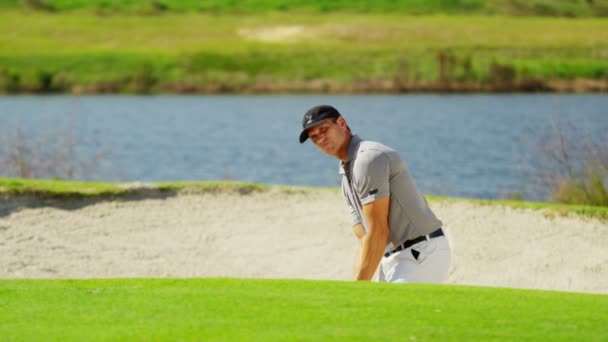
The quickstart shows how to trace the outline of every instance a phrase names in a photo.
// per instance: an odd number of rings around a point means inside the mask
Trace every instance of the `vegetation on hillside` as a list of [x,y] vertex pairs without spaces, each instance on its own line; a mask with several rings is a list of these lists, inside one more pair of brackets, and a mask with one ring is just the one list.
[[160,16],[96,15],[85,11],[49,14],[8,10],[0,14],[0,91],[6,93],[46,93],[61,92],[84,93],[147,93],[339,92],[482,91],[608,91],[608,41],[604,35],[608,30],[608,21],[596,18],[578,19],[448,16],[408,16],[389,14],[260,14],[252,15],[168,14]]
[[319,13],[340,12],[373,13],[394,13],[415,15],[426,14],[465,14],[531,16],[558,16],[571,17],[608,16],[608,0],[536,0],[532,1],[510,0],[376,0],[334,0],[330,1],[316,0],[252,0],[236,1],[214,0],[52,0],[0,0],[0,7],[21,8],[53,12],[71,11],[84,9],[106,14],[121,13],[142,14],[146,15],[173,12],[239,13],[254,13],[274,11],[279,12],[302,12]]

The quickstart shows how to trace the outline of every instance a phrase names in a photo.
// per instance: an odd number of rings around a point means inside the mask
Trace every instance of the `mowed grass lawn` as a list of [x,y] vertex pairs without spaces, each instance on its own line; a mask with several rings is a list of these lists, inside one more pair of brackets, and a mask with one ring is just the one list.
[[3,53],[74,53],[119,51],[135,53],[174,54],[181,52],[195,52],[211,48],[227,50],[239,49],[244,42],[262,43],[263,39],[259,40],[243,31],[290,25],[300,25],[303,32],[267,40],[281,42],[286,44],[299,42],[340,46],[349,46],[394,48],[396,44],[406,49],[449,47],[548,49],[553,48],[577,49],[608,48],[608,20],[601,18],[572,19],[564,18],[538,17],[464,16],[416,16],[381,14],[334,13],[319,15],[291,13],[264,13],[252,15],[218,15],[189,13],[152,16],[123,15],[99,16],[86,12],[74,12],[54,14],[8,10],[0,12],[0,28],[4,34],[0,38]]
[[281,340],[384,340],[390,341],[433,340],[496,340],[605,341],[608,336],[608,295],[599,295],[508,289],[437,285],[414,285],[291,280],[197,279],[113,279],[109,280],[0,280],[0,335],[4,341],[19,340],[76,340],[80,341],[111,340],[248,340],[258,341]]
[[[49,73],[58,84],[92,84],[105,81],[123,81],[141,74],[152,75],[153,83],[189,82],[193,84],[221,81],[235,84],[256,82],[328,80],[347,85],[358,80],[388,80],[398,77],[435,81],[438,76],[438,51],[458,58],[451,77],[485,79],[489,63],[498,62],[516,66],[518,77],[574,77],[603,78],[608,71],[608,20],[601,18],[583,18],[451,16],[410,16],[386,14],[328,13],[323,15],[299,13],[220,14],[172,13],[150,16],[124,15],[95,15],[91,10],[51,14],[10,9],[0,13],[0,68],[6,73],[19,75],[20,84],[34,86]],[[470,69],[460,70],[466,64],[470,61]]]

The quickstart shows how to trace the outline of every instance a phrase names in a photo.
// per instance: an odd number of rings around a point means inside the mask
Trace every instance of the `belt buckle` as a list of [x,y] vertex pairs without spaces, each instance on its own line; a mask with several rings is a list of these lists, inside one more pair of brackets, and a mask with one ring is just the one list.
[[385,253],[384,256],[385,257],[387,257],[391,255],[400,251],[404,250],[405,248],[404,249],[405,242],[403,243],[391,251]]

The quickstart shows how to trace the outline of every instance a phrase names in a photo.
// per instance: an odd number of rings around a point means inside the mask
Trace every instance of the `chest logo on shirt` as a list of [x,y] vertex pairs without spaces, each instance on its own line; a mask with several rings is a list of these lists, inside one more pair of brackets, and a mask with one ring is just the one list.
[[370,191],[369,194],[369,195],[373,195],[377,193],[378,193],[378,189],[374,189]]

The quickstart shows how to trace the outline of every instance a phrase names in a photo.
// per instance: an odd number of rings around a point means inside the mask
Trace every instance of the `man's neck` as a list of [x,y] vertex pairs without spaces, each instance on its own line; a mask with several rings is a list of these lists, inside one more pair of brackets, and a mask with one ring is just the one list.
[[337,156],[338,159],[345,162],[346,161],[348,160],[348,155],[350,143],[352,139],[352,135],[350,134],[348,134],[343,145],[340,149]]

